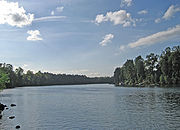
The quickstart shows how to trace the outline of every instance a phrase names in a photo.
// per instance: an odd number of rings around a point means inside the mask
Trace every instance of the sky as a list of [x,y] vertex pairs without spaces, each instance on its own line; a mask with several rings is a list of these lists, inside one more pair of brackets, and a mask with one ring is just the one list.
[[34,0],[0,0],[0,62],[12,64],[15,67],[22,67],[25,71],[29,70],[46,72],[74,74],[83,74],[91,77],[96,76],[112,76],[115,68],[124,64],[127,59],[132,59],[139,55],[144,57],[150,53],[160,54],[165,48],[180,45],[180,0],[44,0],[40,1]]

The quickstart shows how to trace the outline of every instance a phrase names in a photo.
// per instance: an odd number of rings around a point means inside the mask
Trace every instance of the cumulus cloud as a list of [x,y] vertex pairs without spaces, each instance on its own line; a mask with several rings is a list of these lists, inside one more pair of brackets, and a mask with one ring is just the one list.
[[108,34],[104,36],[102,41],[99,43],[101,46],[105,46],[109,43],[111,42],[111,41],[114,37],[114,35],[112,34]]
[[44,40],[39,36],[41,35],[39,30],[30,30],[26,32],[31,36],[26,37],[28,38],[26,39],[29,41],[35,41]]
[[42,17],[34,19],[34,21],[55,21],[60,20],[66,18],[66,16],[45,16],[47,17]]
[[118,25],[119,24],[123,25],[123,27],[126,27],[131,25],[132,23],[134,27],[135,25],[135,19],[134,21],[131,17],[131,14],[126,12],[126,10],[118,10],[120,11],[111,12],[107,12],[107,14],[105,16],[102,14],[96,16],[95,23],[98,24],[102,23],[103,22],[110,21],[114,23],[114,25]]
[[149,12],[146,10],[142,10],[137,13],[139,14],[147,14]]
[[180,7],[176,7],[173,5],[171,5],[165,13],[163,17],[162,18],[166,20],[170,19],[172,16],[173,18],[173,16],[175,13],[180,11]]
[[64,7],[62,6],[58,7],[56,9],[57,12],[62,12],[64,9]]
[[130,7],[132,4],[132,0],[121,0],[121,2],[120,7],[124,7],[125,6]]
[[3,0],[1,0],[0,3],[0,24],[8,24],[12,26],[21,27],[28,25],[30,25],[32,22],[34,18],[34,14],[26,13],[25,9],[23,7],[19,7],[19,6],[18,2],[10,2]]
[[109,20],[106,18],[107,17],[102,14],[98,15],[97,14],[95,21],[96,25],[97,24],[104,22]]
[[178,26],[169,29],[165,31],[163,31],[150,35],[146,37],[141,38],[135,42],[129,43],[128,46],[132,48],[139,47],[137,46],[149,45],[157,43],[161,43],[167,41],[175,39],[173,38],[178,38],[180,35],[180,25],[176,25]]

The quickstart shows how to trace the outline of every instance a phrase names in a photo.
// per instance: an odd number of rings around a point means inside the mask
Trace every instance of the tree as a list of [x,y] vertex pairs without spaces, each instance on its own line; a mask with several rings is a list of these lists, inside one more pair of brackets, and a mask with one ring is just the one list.
[[178,45],[177,49],[176,47],[172,53],[172,80],[174,84],[176,84],[180,83],[180,48]]
[[144,65],[144,59],[140,56],[139,56],[135,58],[135,66],[136,70],[137,78],[138,81],[136,82],[142,82],[142,81],[145,77],[145,73],[144,68],[145,70]]
[[158,55],[156,55],[153,53],[150,54],[146,56],[147,59],[145,61],[145,65],[146,77],[146,81],[149,83],[154,83],[154,79],[155,71],[157,71],[157,68],[156,67],[158,63]]
[[136,57],[134,61],[134,64],[132,60],[127,60],[122,67],[116,69],[115,72],[115,84],[119,84],[121,82],[125,83],[125,85],[143,84],[146,85],[159,84],[159,83],[163,85],[164,84],[180,84],[180,46],[176,46],[171,49],[172,48],[168,47],[164,50],[160,56],[153,54],[155,53],[149,53],[151,54],[147,55],[145,61],[144,60],[141,56]]
[[114,72],[114,81],[115,85],[119,85],[119,78],[120,72],[120,68],[116,68]]
[[134,60],[127,60],[123,66],[124,70],[124,77],[126,81],[127,84],[132,85],[135,83],[136,75],[135,67],[133,61]]
[[23,82],[23,74],[24,70],[20,67],[15,70],[16,78],[17,82],[16,80],[16,86],[22,86]]
[[0,89],[2,89],[6,88],[6,86],[10,81],[8,75],[9,74],[6,74],[1,68],[0,70]]

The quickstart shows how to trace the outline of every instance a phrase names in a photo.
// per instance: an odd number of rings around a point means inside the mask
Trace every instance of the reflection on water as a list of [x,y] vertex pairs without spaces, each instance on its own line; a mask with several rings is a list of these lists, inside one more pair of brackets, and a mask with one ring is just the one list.
[[[17,106],[8,110],[4,111],[4,115],[0,122],[0,130],[13,130],[16,125],[20,124],[23,130],[48,130],[71,129],[93,129],[97,130],[106,129],[166,129],[173,130],[180,128],[180,88],[137,88],[129,87],[131,88],[121,87],[117,88],[112,85],[77,85],[75,86],[54,86],[44,87],[22,88],[17,88],[9,90],[5,90],[1,93],[0,98],[1,102],[5,104],[9,105],[14,102]],[[12,115],[17,117],[13,120],[9,120],[8,117]]]

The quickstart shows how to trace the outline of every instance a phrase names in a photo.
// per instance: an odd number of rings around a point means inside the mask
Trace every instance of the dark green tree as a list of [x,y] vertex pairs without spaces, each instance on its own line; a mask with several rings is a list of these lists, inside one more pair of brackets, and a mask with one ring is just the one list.
[[150,54],[146,56],[145,65],[145,71],[146,79],[147,83],[155,83],[155,73],[157,70],[156,65],[157,67],[158,61],[158,55],[156,55],[153,53]]
[[6,85],[11,81],[9,79],[9,75],[5,72],[3,72],[5,71],[0,68],[0,90],[6,88]]
[[135,65],[137,77],[137,82],[142,82],[145,77],[145,73],[144,60],[141,56],[139,56],[135,58]]
[[116,68],[114,72],[114,81],[115,85],[119,85],[120,81],[119,82],[120,69],[121,68]]

